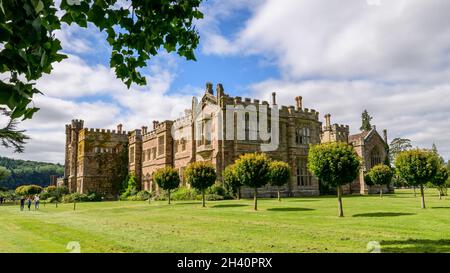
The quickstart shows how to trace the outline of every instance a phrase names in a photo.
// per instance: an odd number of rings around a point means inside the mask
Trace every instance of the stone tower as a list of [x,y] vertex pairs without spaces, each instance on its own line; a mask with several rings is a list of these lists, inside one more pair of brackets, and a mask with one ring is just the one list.
[[68,188],[70,192],[76,192],[77,188],[77,170],[78,150],[78,146],[79,134],[80,130],[82,130],[84,125],[84,121],[75,119],[71,121],[71,124],[66,124],[66,135],[65,158],[65,183]]

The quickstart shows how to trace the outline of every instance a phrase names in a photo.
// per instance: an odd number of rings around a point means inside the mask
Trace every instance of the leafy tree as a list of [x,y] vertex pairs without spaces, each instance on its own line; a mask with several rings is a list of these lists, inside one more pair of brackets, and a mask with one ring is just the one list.
[[349,183],[356,179],[359,173],[360,163],[357,155],[352,146],[342,142],[333,142],[335,143],[330,143],[315,145],[310,148],[308,159],[308,169],[321,180],[333,187],[337,187],[338,207],[339,217],[344,217],[342,202],[342,188],[341,186]]
[[11,177],[11,171],[6,168],[2,166],[0,166],[0,181],[9,177],[10,175]]
[[[29,138],[28,136],[24,134],[25,130],[17,130],[16,128],[18,123],[16,119],[11,118],[11,112],[6,110],[5,108],[0,107],[0,113],[8,119],[8,123],[2,128],[0,128],[0,137],[1,145],[7,148],[13,147],[15,152],[20,153],[24,152],[24,145]],[[0,102],[1,100],[1,93],[0,95]]]
[[[168,52],[175,52],[189,60],[195,60],[194,51],[199,42],[199,35],[193,24],[194,20],[203,18],[203,14],[198,10],[201,0],[159,0],[145,1],[131,0],[130,4],[117,0],[82,0],[62,0],[58,10],[55,6],[55,0],[16,0],[12,1],[1,1],[0,16],[0,44],[3,45],[0,52],[0,73],[6,74],[7,78],[0,79],[0,104],[7,105],[12,112],[11,118],[29,119],[39,108],[29,107],[34,95],[41,92],[34,87],[35,82],[45,74],[51,73],[53,64],[68,57],[61,53],[62,48],[59,40],[55,37],[54,32],[61,28],[61,23],[76,24],[85,29],[89,22],[107,34],[107,41],[112,48],[110,63],[116,74],[129,88],[132,83],[145,85],[146,81],[139,71],[151,57],[158,54],[158,50],[162,47]],[[61,12],[60,18],[56,12]]]
[[412,148],[411,140],[402,138],[394,138],[391,142],[389,146],[389,152],[390,162],[394,162],[396,157],[400,152],[408,150]]
[[69,193],[69,192],[68,188],[64,186],[55,187],[49,186],[51,187],[47,187],[46,190],[50,195],[51,199],[50,201],[56,204],[54,205],[57,207],[58,207],[58,203],[62,202],[62,200],[63,196]]
[[382,197],[383,189],[382,191],[382,186],[385,185],[389,185],[391,182],[393,177],[393,173],[392,169],[388,166],[383,164],[380,164],[375,166],[368,172],[367,177],[370,179],[366,180],[366,184],[371,185],[379,185],[380,187],[380,197]]
[[179,186],[180,182],[180,178],[177,170],[169,166],[167,166],[167,167],[159,169],[153,173],[153,180],[163,189],[167,191],[168,195],[168,203],[171,204],[171,195],[170,197],[171,190],[175,189]]
[[138,191],[137,189],[138,187],[135,176],[134,174],[130,174],[128,180],[126,184],[126,188],[124,192],[123,192],[121,196],[124,197],[128,197],[136,194]]
[[439,199],[442,199],[442,196],[446,196],[447,195],[447,191],[449,175],[447,169],[445,165],[441,165],[437,170],[436,174],[435,175],[432,179],[431,181],[432,185],[436,187],[438,191],[439,195]]
[[257,200],[258,188],[266,185],[270,180],[270,161],[266,155],[262,153],[249,153],[240,156],[235,162],[236,168],[236,173],[239,180],[244,185],[249,187],[254,188],[254,210],[257,210]]
[[290,166],[286,162],[280,161],[271,161],[269,166],[270,168],[270,184],[274,186],[277,186],[277,191],[278,201],[281,201],[280,194],[280,187],[288,183],[291,175],[291,170]]
[[399,174],[409,185],[416,186],[420,186],[421,198],[421,202],[422,208],[425,208],[425,202],[423,186],[425,184],[433,179],[440,165],[439,158],[432,151],[426,150],[416,149],[405,151],[398,154],[395,163],[396,169]]
[[237,196],[238,199],[242,198],[241,197],[240,188],[241,190],[242,185],[241,181],[238,178],[236,172],[236,167],[233,163],[232,165],[227,166],[222,173],[224,184],[231,196],[232,195]]
[[185,171],[186,182],[190,184],[194,188],[202,192],[202,206],[205,207],[205,190],[210,187],[214,184],[217,178],[216,172],[214,167],[211,163],[207,162],[195,162],[190,164],[189,164]]
[[371,120],[373,119],[369,114],[367,110],[364,110],[364,111],[361,116],[362,122],[362,124],[360,128],[361,131],[368,131],[372,130]]

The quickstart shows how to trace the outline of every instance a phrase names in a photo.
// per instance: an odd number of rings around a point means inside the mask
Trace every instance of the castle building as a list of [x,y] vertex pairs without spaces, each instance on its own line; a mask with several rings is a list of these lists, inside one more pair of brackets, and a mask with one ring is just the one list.
[[[73,120],[71,124],[66,125],[66,166],[65,180],[71,192],[85,193],[93,191],[105,194],[116,195],[126,172],[133,173],[142,189],[154,192],[160,190],[151,177],[156,170],[168,166],[178,169],[183,186],[189,187],[184,178],[184,171],[188,164],[199,161],[209,161],[216,169],[218,177],[217,183],[222,183],[222,171],[242,154],[254,152],[264,152],[271,158],[289,163],[292,169],[291,181],[281,190],[284,196],[320,195],[319,181],[307,170],[307,158],[310,145],[326,142],[341,141],[352,144],[364,163],[359,178],[349,185],[345,192],[366,194],[371,192],[369,187],[364,183],[364,173],[377,163],[382,163],[387,155],[386,147],[387,139],[382,139],[375,129],[356,135],[349,135],[349,126],[335,124],[331,125],[329,113],[325,117],[325,124],[323,128],[318,112],[312,109],[304,108],[301,95],[295,98],[295,106],[278,106],[276,102],[276,94],[272,93],[271,103],[248,98],[232,97],[226,94],[221,84],[217,85],[215,95],[211,83],[207,83],[205,92],[199,101],[193,97],[191,108],[185,111],[184,115],[176,120],[153,121],[150,131],[146,126],[128,132],[122,131],[122,125],[118,126],[117,131],[84,128],[82,120]],[[271,197],[276,195],[276,188],[266,186],[258,190],[261,197]],[[244,197],[253,195],[250,189],[243,188],[241,192]]]

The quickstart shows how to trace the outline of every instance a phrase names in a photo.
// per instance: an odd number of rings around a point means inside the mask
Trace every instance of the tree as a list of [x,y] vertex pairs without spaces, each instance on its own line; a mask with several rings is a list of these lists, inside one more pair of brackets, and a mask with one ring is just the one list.
[[11,175],[11,171],[6,168],[2,166],[0,166],[0,181],[7,178]]
[[[8,148],[13,147],[15,152],[20,153],[24,151],[24,145],[29,138],[28,136],[24,134],[25,130],[16,130],[18,123],[16,119],[11,118],[11,112],[6,110],[5,108],[0,107],[0,113],[4,116],[9,120],[7,124],[2,128],[0,128],[0,138],[2,146]],[[0,95],[0,102],[1,100],[1,93]]]
[[135,176],[133,173],[128,176],[128,181],[127,179],[125,191],[122,193],[121,197],[125,197],[124,198],[134,195],[138,192],[137,187],[138,187]]
[[179,186],[180,182],[180,178],[177,170],[169,166],[167,166],[167,167],[156,170],[153,175],[153,179],[158,185],[158,186],[167,191],[168,197],[168,204],[171,204],[171,195],[170,197],[171,190],[175,189]]
[[46,188],[46,191],[50,194],[51,200],[51,202],[54,202],[56,207],[58,207],[58,203],[60,203],[61,202],[64,195],[69,193],[68,187],[62,186],[55,187],[50,186]]
[[442,196],[446,196],[447,195],[447,191],[449,175],[447,169],[445,165],[441,165],[437,170],[436,174],[435,175],[432,179],[431,181],[432,185],[436,187],[438,191],[439,195],[439,199],[442,199]]
[[421,198],[421,202],[422,208],[425,208],[425,202],[423,186],[425,184],[433,179],[440,165],[439,158],[432,151],[426,150],[416,149],[400,152],[395,161],[396,170],[399,174],[409,185],[416,186],[420,186]]
[[411,140],[402,138],[394,138],[391,142],[389,146],[389,152],[390,162],[394,162],[396,157],[400,152],[408,150],[412,148]]
[[194,51],[199,42],[199,35],[193,24],[194,20],[203,18],[203,14],[198,10],[201,0],[156,0],[148,1],[132,0],[128,3],[118,0],[105,1],[83,0],[62,0],[58,10],[55,6],[56,0],[13,0],[15,1],[0,1],[0,64],[0,74],[6,75],[0,81],[0,105],[6,105],[12,111],[11,115],[12,119],[20,118],[29,120],[38,109],[32,105],[33,96],[42,92],[34,87],[35,83],[42,75],[51,73],[53,64],[68,57],[62,53],[61,43],[53,33],[61,28],[62,23],[73,24],[86,28],[89,22],[107,34],[107,41],[112,48],[110,62],[110,66],[115,72],[116,76],[124,82],[128,88],[134,83],[140,85],[146,85],[146,80],[139,71],[151,57],[158,54],[158,50],[162,47],[168,52],[175,52],[189,60],[195,60]]
[[344,217],[342,202],[342,188],[341,186],[349,183],[356,179],[359,173],[360,163],[357,155],[352,146],[342,142],[335,142],[323,144],[315,145],[310,148],[308,159],[308,170],[325,183],[337,188],[338,206],[338,213],[339,217]]
[[288,183],[291,175],[291,170],[290,166],[286,162],[280,161],[271,161],[269,165],[270,171],[270,184],[277,187],[277,191],[278,201],[281,201],[280,194],[280,187]]
[[380,197],[382,197],[383,190],[382,187],[384,185],[389,185],[391,182],[393,177],[393,173],[392,169],[388,166],[383,164],[380,164],[375,166],[369,171],[367,175],[369,179],[366,182],[366,184],[371,185],[379,185],[380,187]]
[[200,190],[202,193],[202,206],[205,207],[205,190],[210,187],[214,184],[217,178],[216,172],[212,164],[208,162],[195,162],[188,165],[185,171],[186,182],[190,184],[194,188]]
[[361,131],[368,131],[372,130],[371,120],[373,119],[369,114],[367,110],[364,110],[364,111],[361,116],[362,122],[362,124],[360,128]]
[[238,178],[236,172],[236,166],[233,164],[226,167],[223,172],[222,175],[225,187],[230,194],[238,197],[236,198],[239,199],[241,198],[240,188],[241,190],[242,185],[241,181]]
[[270,161],[266,155],[262,153],[251,153],[242,155],[237,159],[235,163],[236,167],[236,173],[238,178],[242,183],[244,185],[249,187],[254,188],[254,210],[257,210],[257,201],[258,187],[261,187],[267,184],[270,180],[270,170],[269,163]]

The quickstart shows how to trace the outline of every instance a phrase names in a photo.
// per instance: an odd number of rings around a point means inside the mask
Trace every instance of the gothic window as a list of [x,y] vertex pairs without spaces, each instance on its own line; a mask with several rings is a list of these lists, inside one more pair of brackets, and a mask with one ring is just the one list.
[[130,147],[130,157],[129,157],[130,159],[130,163],[134,163],[135,158],[134,155],[135,157],[134,152],[135,151],[134,147]]
[[180,141],[176,140],[174,141],[174,145],[173,149],[174,147],[174,152],[175,154],[178,153],[178,148],[179,142]]
[[186,141],[183,137],[181,140],[181,150],[184,151],[186,150]]
[[373,167],[377,165],[382,163],[381,160],[381,155],[379,150],[378,147],[374,147],[371,152],[370,154],[371,166],[372,167]]
[[301,127],[303,128],[297,128],[296,131],[296,144],[305,145],[310,144],[310,129],[306,127]]
[[249,132],[250,128],[249,128],[250,126],[249,113],[245,113],[245,140],[250,140],[249,137]]
[[156,147],[153,147],[152,150],[152,156],[153,154],[152,158],[155,159],[156,159]]
[[297,186],[311,186],[312,184],[312,177],[310,173],[307,169],[307,159],[304,157],[300,157],[302,158],[297,158],[296,166],[296,170]]
[[164,136],[160,136],[159,138],[158,136],[158,156],[161,155],[165,154],[164,153]]
[[147,154],[147,160],[151,160],[151,149],[148,149],[146,150]]

